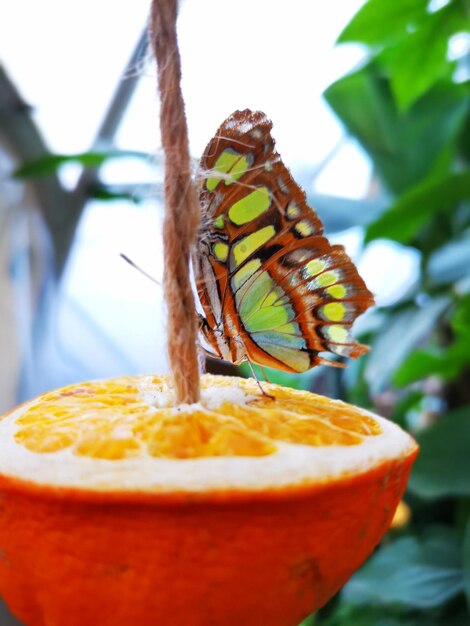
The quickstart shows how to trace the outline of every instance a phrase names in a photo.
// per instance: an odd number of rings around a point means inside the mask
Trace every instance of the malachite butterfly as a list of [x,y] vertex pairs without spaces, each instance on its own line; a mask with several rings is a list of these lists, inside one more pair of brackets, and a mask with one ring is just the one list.
[[342,246],[330,244],[323,234],[323,225],[314,211],[307,205],[304,191],[297,185],[276,151],[271,132],[272,124],[264,113],[245,110],[233,113],[220,127],[201,158],[200,179],[201,228],[194,260],[196,284],[204,314],[201,318],[201,330],[211,355],[237,364],[246,361],[290,372],[303,372],[319,364],[339,365],[337,361],[321,358],[321,352],[356,358],[367,352],[367,347],[353,341],[350,329],[355,319],[375,302]]

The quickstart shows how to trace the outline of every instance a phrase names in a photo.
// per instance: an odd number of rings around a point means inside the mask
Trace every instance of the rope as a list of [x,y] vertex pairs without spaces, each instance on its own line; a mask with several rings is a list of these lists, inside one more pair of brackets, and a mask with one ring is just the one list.
[[190,259],[199,224],[200,214],[197,194],[192,178],[184,102],[180,86],[181,66],[176,33],[177,0],[153,0],[151,14],[150,37],[158,67],[158,87],[161,101],[160,118],[162,144],[165,157],[165,177],[164,181],[165,213],[163,228],[164,260],[164,291],[167,309],[168,355],[178,404],[198,402],[200,395],[197,339],[198,327],[194,297],[190,281]]

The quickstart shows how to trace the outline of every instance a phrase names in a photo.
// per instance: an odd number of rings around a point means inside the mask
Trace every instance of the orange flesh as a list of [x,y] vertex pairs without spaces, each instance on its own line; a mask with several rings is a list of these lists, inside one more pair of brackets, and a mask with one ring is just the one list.
[[[111,385],[107,382],[88,383],[45,394],[39,403],[28,409],[16,422],[21,427],[15,436],[15,441],[33,452],[55,452],[71,447],[76,455],[107,459],[118,459],[145,454],[156,457],[173,458],[191,458],[215,456],[262,456],[274,453],[277,449],[276,442],[298,443],[312,446],[359,445],[365,437],[381,434],[381,428],[374,419],[347,405],[339,405],[333,414],[325,399],[311,394],[307,400],[296,398],[278,388],[275,392],[276,401],[260,395],[244,406],[226,402],[212,410],[203,409],[177,412],[173,407],[159,408],[150,405],[136,386],[124,379],[118,379]],[[153,378],[156,391],[162,388],[160,379]]]

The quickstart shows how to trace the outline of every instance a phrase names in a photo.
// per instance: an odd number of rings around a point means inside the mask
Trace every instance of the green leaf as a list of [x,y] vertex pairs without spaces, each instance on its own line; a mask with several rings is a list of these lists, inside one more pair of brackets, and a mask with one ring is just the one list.
[[425,180],[403,195],[375,222],[367,227],[365,237],[366,242],[379,238],[387,238],[403,243],[410,242],[422,226],[436,213],[446,211],[453,210],[458,202],[470,197],[470,169],[462,173],[447,175],[438,179]]
[[453,70],[453,64],[448,61],[447,56],[448,40],[460,23],[456,16],[460,15],[460,9],[454,4],[450,4],[440,10],[428,15],[419,24],[416,30],[405,37],[394,46],[386,50],[380,59],[385,65],[390,73],[392,89],[399,109],[403,111],[407,109],[439,79],[445,77],[450,78]]
[[353,576],[343,589],[343,597],[346,602],[357,604],[367,603],[378,604],[391,604],[398,603],[411,608],[428,609],[439,607],[460,593],[463,588],[463,575],[459,544],[453,532],[443,527],[427,528],[423,538],[408,537],[400,539],[378,550],[360,571]]
[[469,613],[464,609],[457,609],[451,605],[443,610],[439,607],[433,610],[413,610],[401,605],[394,605],[348,604],[344,601],[339,601],[333,614],[324,619],[320,618],[313,623],[319,626],[469,626]]
[[15,170],[14,174],[15,178],[32,179],[55,174],[64,164],[71,163],[76,163],[86,168],[95,168],[100,166],[107,161],[111,159],[122,158],[137,158],[149,161],[149,154],[145,152],[125,150],[120,151],[116,150],[108,150],[110,151],[90,152],[80,153],[68,155],[52,154],[25,163]]
[[361,69],[342,78],[333,84],[325,91],[324,96],[330,106],[342,121],[348,130],[360,143],[373,160],[378,174],[387,187],[394,193],[400,193],[414,186],[431,173],[441,177],[448,172],[450,147],[454,145],[467,114],[470,101],[467,86],[442,82],[436,85],[405,112],[399,113],[396,106],[389,81],[376,63],[370,63]]
[[372,349],[365,368],[364,378],[369,385],[372,393],[380,393],[390,382],[394,373],[408,355],[416,346],[420,342],[431,333],[438,319],[448,307],[450,300],[446,297],[441,297],[422,307],[410,307],[387,317],[382,327],[377,333],[376,338],[372,345]]
[[463,562],[464,576],[463,574],[464,582],[464,589],[466,597],[469,610],[470,612],[470,517],[467,522],[463,544]]
[[382,44],[399,36],[405,35],[410,27],[421,20],[426,13],[428,0],[389,0],[368,0],[344,29],[338,39],[338,43],[349,42],[360,42],[368,44]]
[[[393,381],[394,385],[398,387],[402,387],[429,376],[432,374],[441,374],[445,371],[445,367],[447,360],[445,355],[437,354],[420,350],[417,350],[409,355],[398,369],[394,372]],[[452,376],[455,374],[452,370]]]
[[410,354],[395,372],[393,379],[396,386],[403,386],[432,375],[437,375],[446,380],[451,380],[456,378],[470,362],[470,297],[466,296],[460,299],[456,304],[451,320],[451,326],[453,333],[452,339],[448,345],[433,348],[429,350],[417,350]]
[[459,156],[465,161],[470,161],[470,114],[468,114],[466,120],[459,137],[458,146]]
[[470,496],[470,404],[449,413],[442,417],[434,424],[416,437],[420,447],[420,453],[414,465],[409,482],[409,489],[423,498],[435,498],[451,496]]
[[470,295],[466,295],[457,302],[456,308],[451,321],[452,328],[456,336],[461,337],[466,340],[468,340],[468,346],[470,346]]
[[[396,616],[397,610],[391,607],[379,607],[368,605],[353,605],[340,602],[337,606],[332,615],[328,615],[325,619],[321,619],[313,623],[319,626],[411,626],[411,625]],[[419,626],[415,621],[412,626],[418,626]],[[426,626],[436,626],[433,624],[426,624]]]
[[467,350],[467,345],[463,346],[458,344],[446,349],[431,351],[418,350],[409,355],[408,357],[396,371],[393,377],[393,381],[396,386],[402,387],[433,375],[437,375],[446,380],[455,379],[462,370],[467,362],[470,362],[470,354]]

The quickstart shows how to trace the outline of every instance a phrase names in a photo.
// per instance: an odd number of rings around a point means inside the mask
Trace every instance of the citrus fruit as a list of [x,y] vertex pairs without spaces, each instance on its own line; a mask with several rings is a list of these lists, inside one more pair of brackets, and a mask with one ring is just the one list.
[[262,395],[255,381],[203,375],[201,403],[175,406],[166,377],[136,376],[73,385],[43,395],[0,419],[0,592],[11,609],[27,626],[125,626],[294,626],[328,600],[366,558],[388,528],[404,490],[417,447],[412,438],[392,423],[358,408],[312,394],[263,383],[270,396]]

